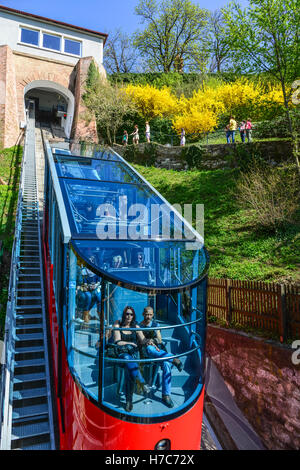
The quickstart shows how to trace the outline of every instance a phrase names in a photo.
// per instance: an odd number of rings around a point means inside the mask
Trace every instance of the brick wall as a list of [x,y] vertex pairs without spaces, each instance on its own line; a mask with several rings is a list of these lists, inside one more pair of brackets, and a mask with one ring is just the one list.
[[87,57],[79,60],[76,66],[76,75],[75,98],[75,109],[72,129],[71,138],[74,140],[85,140],[94,142],[98,143],[97,129],[95,120],[91,120],[88,124],[85,120],[84,117],[86,109],[82,100],[82,96],[85,91],[85,84],[87,77],[88,71],[90,64],[93,59],[92,57]]
[[291,348],[278,345],[274,343],[252,338],[244,334],[238,334],[218,327],[208,326],[207,339],[207,352],[213,360],[224,379],[237,404],[248,420],[259,435],[268,449],[276,449],[295,450],[300,448],[300,366],[293,365],[291,358],[293,352]]
[[19,122],[17,108],[17,96],[15,74],[15,65],[12,50],[7,46],[0,46],[0,147],[10,147],[16,144],[20,135]]
[[73,71],[73,65],[56,62],[42,58],[30,56],[15,52],[14,55],[16,74],[17,97],[18,103],[18,112],[19,120],[25,120],[24,109],[24,87],[35,80],[47,80],[55,82],[65,87],[74,93],[74,78],[72,77]]
[[47,80],[60,84],[75,95],[75,109],[72,130],[72,139],[98,141],[95,121],[86,123],[84,117],[85,108],[81,100],[84,88],[87,73],[92,57],[84,58],[80,59],[75,68],[71,65],[66,63],[22,53],[12,51],[7,45],[0,47],[0,144],[4,147],[10,147],[16,144],[20,131],[19,127],[20,121],[25,121],[24,102],[24,88],[33,81],[40,80]]

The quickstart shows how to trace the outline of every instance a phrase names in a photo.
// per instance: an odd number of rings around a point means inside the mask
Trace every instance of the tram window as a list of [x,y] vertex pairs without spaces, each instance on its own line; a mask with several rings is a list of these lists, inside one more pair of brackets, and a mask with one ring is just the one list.
[[[202,390],[203,381],[202,376],[202,359],[203,353],[197,349],[197,338],[191,343],[191,326],[184,326],[185,321],[178,314],[180,295],[155,295],[149,296],[139,293],[108,283],[106,292],[105,315],[107,325],[112,325],[122,317],[123,308],[129,306],[135,313],[137,323],[143,328],[141,321],[143,317],[143,305],[152,306],[160,333],[164,349],[162,355],[159,351],[156,357],[167,358],[159,365],[158,363],[146,364],[140,363],[138,367],[143,379],[152,389],[151,397],[146,398],[136,390],[131,391],[132,407],[126,408],[129,390],[129,378],[126,364],[119,363],[111,364],[109,355],[104,357],[103,393],[102,391],[103,404],[121,412],[126,411],[135,415],[152,417],[172,413],[185,406]],[[174,409],[169,409],[162,397],[163,390],[168,390]],[[135,360],[135,368],[142,356],[131,356],[131,360]],[[173,359],[167,360],[174,355],[179,355],[174,368]],[[184,351],[191,352],[185,355]],[[144,351],[140,348],[140,354]]]
[[73,373],[79,382],[94,399],[98,399],[99,369],[99,350],[96,346],[99,340],[100,330],[101,290],[102,279],[85,266],[76,256],[71,248],[68,255],[68,331],[68,359],[69,365]]
[[190,291],[184,291],[181,295],[182,302],[181,305],[181,314],[184,320],[187,322],[191,320],[191,306],[192,308],[191,302],[191,298]]

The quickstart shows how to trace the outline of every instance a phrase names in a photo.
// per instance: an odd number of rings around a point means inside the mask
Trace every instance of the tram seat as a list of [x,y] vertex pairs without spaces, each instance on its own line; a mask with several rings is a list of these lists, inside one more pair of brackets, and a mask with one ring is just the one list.
[[[159,375],[159,365],[156,361],[152,363],[149,363],[142,365],[141,370],[142,375],[144,378],[146,383],[152,387],[156,386],[158,388],[161,382]],[[119,364],[115,366],[116,368],[117,393],[119,395],[125,392],[125,370],[123,365]]]

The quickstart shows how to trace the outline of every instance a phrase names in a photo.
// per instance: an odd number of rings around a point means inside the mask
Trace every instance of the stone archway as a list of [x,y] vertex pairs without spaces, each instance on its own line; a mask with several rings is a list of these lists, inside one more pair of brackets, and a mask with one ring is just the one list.
[[59,83],[48,80],[33,80],[24,87],[24,109],[25,107],[25,97],[27,93],[31,90],[38,89],[44,89],[50,92],[58,93],[64,97],[68,105],[67,110],[67,118],[63,122],[63,126],[67,137],[70,138],[71,133],[74,114],[75,106],[75,98],[72,92],[63,86]]
[[20,126],[22,129],[26,118],[24,98],[26,93],[42,82],[48,89],[61,94],[68,102],[66,129],[65,133],[73,140],[86,140],[98,143],[97,129],[95,119],[88,122],[85,119],[85,107],[81,97],[85,91],[85,83],[89,66],[94,57],[82,57],[75,66],[70,64],[14,51],[7,45],[0,46],[0,146],[8,147],[15,145],[20,135]]

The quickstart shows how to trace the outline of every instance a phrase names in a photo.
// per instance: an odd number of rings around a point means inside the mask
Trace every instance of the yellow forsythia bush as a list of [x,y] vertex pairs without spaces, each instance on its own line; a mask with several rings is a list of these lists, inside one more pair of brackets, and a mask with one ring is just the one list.
[[157,117],[169,117],[178,111],[178,101],[175,95],[171,93],[170,89],[166,87],[159,89],[149,85],[144,86],[140,85],[128,85],[125,90],[127,95],[131,97],[139,113],[147,120]]
[[208,132],[214,129],[218,123],[218,115],[225,110],[224,105],[217,95],[215,89],[207,87],[203,87],[205,88],[194,91],[193,95],[189,100],[182,96],[179,101],[179,112],[173,119],[172,124],[178,133],[182,127],[189,134],[198,134]]
[[185,112],[182,114],[175,116],[172,122],[174,128],[179,134],[182,127],[187,134],[198,134],[208,132],[215,128],[217,124],[217,115],[212,111],[207,109],[202,111],[195,107],[190,107],[189,112]]
[[279,113],[283,103],[282,92],[280,86],[269,85],[259,82],[255,82],[242,78],[233,82],[220,84],[214,87],[205,86],[195,91],[190,99],[182,95],[179,99],[166,87],[159,89],[149,85],[127,85],[125,91],[131,98],[138,112],[146,120],[150,120],[156,117],[165,117],[171,119],[174,128],[179,134],[182,127],[188,134],[197,134],[209,132],[228,120],[230,115],[234,115],[238,122],[249,117],[254,121],[267,119]]

